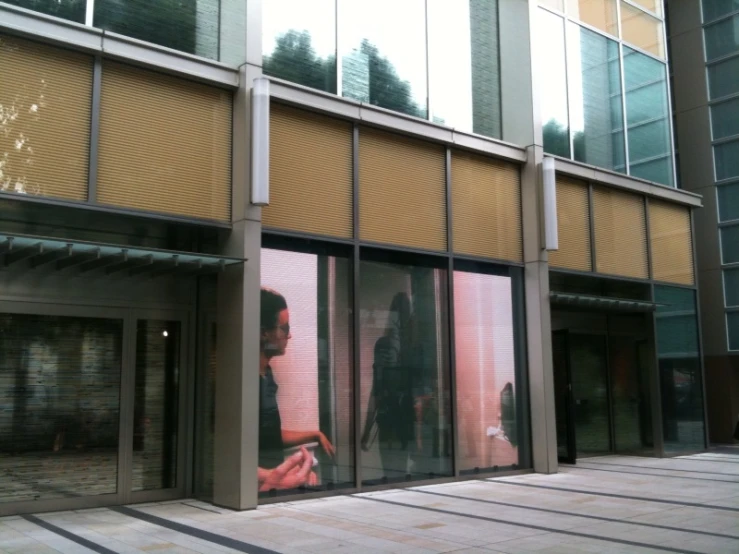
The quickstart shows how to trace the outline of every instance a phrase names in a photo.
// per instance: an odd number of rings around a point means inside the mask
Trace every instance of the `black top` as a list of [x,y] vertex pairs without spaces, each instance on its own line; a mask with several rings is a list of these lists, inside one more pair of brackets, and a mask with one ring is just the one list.
[[265,375],[260,377],[260,404],[259,437],[259,467],[269,469],[276,467],[284,460],[283,445],[281,430],[281,419],[277,399],[278,386],[274,379],[272,370],[268,365]]

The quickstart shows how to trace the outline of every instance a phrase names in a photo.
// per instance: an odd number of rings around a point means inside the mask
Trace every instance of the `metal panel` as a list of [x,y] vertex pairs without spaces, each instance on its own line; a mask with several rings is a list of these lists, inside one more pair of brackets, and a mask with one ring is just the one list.
[[574,269],[584,271],[591,271],[593,267],[591,251],[591,221],[589,207],[589,188],[587,183],[578,181],[562,176],[558,176],[556,185],[557,191],[557,210],[559,241],[559,250],[549,252],[549,263],[551,267]]
[[656,281],[660,281],[693,286],[695,279],[690,208],[670,204],[653,200],[648,203],[648,219],[650,234],[650,243],[652,260],[652,278]]

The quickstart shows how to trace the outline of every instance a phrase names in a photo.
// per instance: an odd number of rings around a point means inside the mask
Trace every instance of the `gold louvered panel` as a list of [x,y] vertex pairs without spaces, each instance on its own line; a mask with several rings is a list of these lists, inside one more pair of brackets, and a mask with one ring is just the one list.
[[446,250],[446,231],[445,151],[443,147],[392,134],[364,128],[360,130],[359,150],[360,235],[363,240],[437,251]]
[[451,174],[453,235],[454,251],[461,254],[505,260],[522,261],[522,237],[520,175],[518,165],[461,152],[452,152]]
[[91,57],[0,34],[0,191],[81,201],[87,200],[93,62]]
[[99,202],[110,205],[227,222],[231,220],[231,93],[217,88],[112,62],[105,62],[103,67],[100,115],[99,162],[97,193]]
[[556,184],[558,223],[559,250],[549,253],[549,266],[584,271],[592,271],[592,264],[589,209],[588,188],[586,183],[564,177],[558,176]]
[[275,228],[351,239],[353,234],[352,219],[352,127],[349,123],[315,115],[296,109],[277,105],[272,108],[270,127],[270,206],[263,208],[262,220],[265,227]]
[[694,273],[691,225],[689,209],[684,207],[650,199],[649,208],[650,240],[653,278],[658,281],[662,281],[688,285],[694,285]]
[[596,272],[636,278],[648,278],[646,223],[643,197],[636,195],[604,188],[596,187],[593,191],[593,209],[595,240]]

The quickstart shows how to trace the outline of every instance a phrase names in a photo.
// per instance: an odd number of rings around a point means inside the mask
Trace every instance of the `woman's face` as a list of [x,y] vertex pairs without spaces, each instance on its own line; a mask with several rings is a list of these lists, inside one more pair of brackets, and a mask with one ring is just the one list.
[[263,336],[265,353],[271,356],[281,356],[285,354],[288,342],[291,338],[289,318],[289,309],[284,309],[279,314],[277,324],[273,330],[265,331]]

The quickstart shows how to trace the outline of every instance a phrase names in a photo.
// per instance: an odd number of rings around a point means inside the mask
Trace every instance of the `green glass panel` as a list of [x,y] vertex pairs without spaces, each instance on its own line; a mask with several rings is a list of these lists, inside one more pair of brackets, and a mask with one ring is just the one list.
[[570,148],[567,88],[567,77],[565,55],[565,42],[564,23],[563,19],[545,10],[538,9],[538,31],[536,35],[536,47],[541,60],[542,73],[540,77],[543,83],[547,83],[547,93],[541,95],[541,115],[543,123],[543,140],[545,152],[567,158],[571,156]]
[[16,6],[79,23],[85,23],[86,4],[86,0],[3,0],[5,3]]

